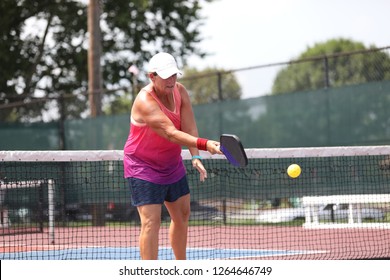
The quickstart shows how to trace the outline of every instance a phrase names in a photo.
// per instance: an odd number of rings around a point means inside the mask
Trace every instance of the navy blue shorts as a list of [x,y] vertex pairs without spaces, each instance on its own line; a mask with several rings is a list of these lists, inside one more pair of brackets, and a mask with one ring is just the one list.
[[143,180],[135,178],[127,178],[130,189],[131,195],[132,204],[135,206],[139,206],[149,204],[163,204],[164,201],[171,202],[175,201],[181,197],[190,193],[188,182],[186,176],[185,176],[177,182],[172,184],[164,185],[156,184]]

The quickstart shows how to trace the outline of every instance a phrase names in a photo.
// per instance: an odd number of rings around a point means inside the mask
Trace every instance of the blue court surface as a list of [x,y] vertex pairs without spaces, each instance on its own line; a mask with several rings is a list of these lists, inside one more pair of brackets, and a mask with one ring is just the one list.
[[[122,248],[106,247],[87,247],[83,248],[79,248],[58,250],[49,250],[22,252],[6,253],[0,253],[0,260],[17,260],[21,259],[28,260],[125,260],[140,260],[139,248],[135,247]],[[325,253],[323,251],[285,250],[262,250],[240,249],[227,249],[205,248],[189,248],[187,251],[187,260],[213,260],[236,259],[258,259],[268,257],[286,256]],[[169,248],[160,248],[158,259],[163,260],[173,260],[174,256],[172,250]]]

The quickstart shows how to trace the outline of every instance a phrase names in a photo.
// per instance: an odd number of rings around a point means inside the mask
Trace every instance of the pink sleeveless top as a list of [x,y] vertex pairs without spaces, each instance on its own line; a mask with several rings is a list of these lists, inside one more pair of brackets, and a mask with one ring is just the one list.
[[[131,117],[131,122],[129,135],[124,147],[124,178],[132,177],[158,184],[171,184],[180,180],[186,173],[182,159],[181,154],[182,149],[180,145],[173,143],[154,132],[151,128],[144,124],[137,123]],[[176,85],[174,89],[174,96],[175,108],[172,112],[164,106],[157,97],[151,83],[145,87],[141,90],[148,92],[156,100],[164,114],[168,116],[177,129],[181,129],[181,117],[180,113],[181,103],[181,95]]]

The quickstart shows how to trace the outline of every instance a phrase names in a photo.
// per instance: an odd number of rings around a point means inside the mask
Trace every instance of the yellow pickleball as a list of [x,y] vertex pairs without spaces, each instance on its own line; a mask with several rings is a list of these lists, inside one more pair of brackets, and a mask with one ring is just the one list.
[[301,173],[301,167],[297,164],[292,164],[288,167],[287,171],[287,174],[292,178],[297,178]]

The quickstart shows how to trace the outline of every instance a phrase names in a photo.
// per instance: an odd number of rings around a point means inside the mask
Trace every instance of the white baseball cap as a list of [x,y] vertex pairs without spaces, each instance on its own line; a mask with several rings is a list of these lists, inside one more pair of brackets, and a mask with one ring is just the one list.
[[155,55],[150,59],[149,64],[148,72],[151,73],[156,72],[162,79],[166,79],[170,77],[175,74],[182,74],[178,68],[176,62],[174,58],[171,54],[163,52],[160,52]]

